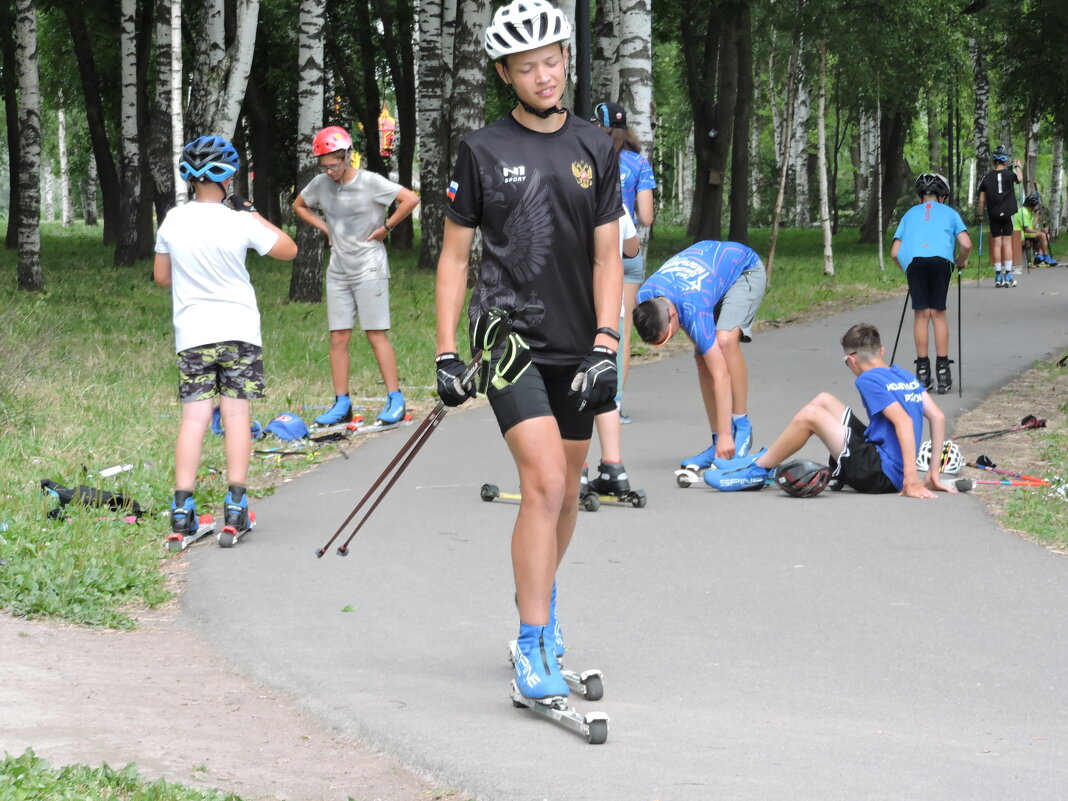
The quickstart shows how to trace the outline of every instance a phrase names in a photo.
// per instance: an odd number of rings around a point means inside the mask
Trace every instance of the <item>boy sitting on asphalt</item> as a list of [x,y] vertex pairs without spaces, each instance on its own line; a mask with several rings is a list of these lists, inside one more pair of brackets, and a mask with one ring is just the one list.
[[916,456],[925,418],[929,421],[932,443],[944,442],[945,417],[915,376],[895,365],[886,365],[878,329],[863,323],[851,327],[841,339],[845,364],[857,377],[855,383],[871,422],[866,427],[847,406],[829,393],[821,393],[800,410],[772,446],[748,457],[719,462],[719,469],[710,469],[703,474],[706,484],[723,491],[761,488],[772,476],[775,466],[800,450],[814,434],[823,441],[830,453],[831,488],[837,490],[847,485],[862,493],[890,493],[917,498],[935,498],[933,491],[957,492],[941,482],[937,468],[929,471],[922,482],[917,475]]

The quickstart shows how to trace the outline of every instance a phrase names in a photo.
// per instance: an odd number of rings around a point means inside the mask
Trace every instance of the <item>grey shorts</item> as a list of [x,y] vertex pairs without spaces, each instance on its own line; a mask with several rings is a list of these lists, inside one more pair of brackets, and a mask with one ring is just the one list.
[[753,335],[751,329],[764,294],[766,286],[766,271],[762,261],[758,261],[754,267],[741,274],[717,305],[714,311],[717,331],[728,331],[738,327],[741,331],[741,341],[750,342]]
[[624,283],[641,284],[644,280],[644,257],[640,250],[637,256],[630,258],[624,256],[622,260],[624,269]]
[[389,330],[390,324],[389,279],[371,279],[352,284],[331,281],[328,277],[326,285],[328,324],[329,331],[354,329],[358,318],[362,330]]

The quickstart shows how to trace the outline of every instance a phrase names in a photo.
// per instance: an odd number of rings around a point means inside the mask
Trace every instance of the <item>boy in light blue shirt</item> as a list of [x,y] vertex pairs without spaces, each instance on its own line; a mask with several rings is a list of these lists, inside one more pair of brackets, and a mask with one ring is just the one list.
[[949,352],[949,329],[946,317],[946,300],[953,267],[955,245],[957,269],[965,269],[971,249],[970,237],[960,215],[945,202],[950,192],[948,181],[938,173],[924,173],[916,180],[916,190],[921,202],[905,213],[895,233],[891,256],[906,273],[914,314],[914,335],[916,350],[916,375],[925,389],[930,390],[934,385],[931,373],[929,355],[929,331],[933,328],[935,341],[937,392],[944,395],[952,386]]

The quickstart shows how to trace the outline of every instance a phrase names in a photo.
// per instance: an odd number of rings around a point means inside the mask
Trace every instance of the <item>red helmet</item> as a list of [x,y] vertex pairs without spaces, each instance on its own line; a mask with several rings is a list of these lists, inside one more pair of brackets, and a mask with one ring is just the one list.
[[313,155],[317,157],[338,151],[350,149],[352,145],[352,140],[349,134],[342,128],[338,126],[330,126],[319,131],[314,137],[312,147]]

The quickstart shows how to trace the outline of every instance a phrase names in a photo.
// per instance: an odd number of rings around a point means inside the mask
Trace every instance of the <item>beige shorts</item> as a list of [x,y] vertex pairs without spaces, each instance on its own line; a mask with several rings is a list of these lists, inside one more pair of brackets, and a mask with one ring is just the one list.
[[333,282],[328,279],[326,285],[326,293],[329,331],[354,329],[358,318],[362,330],[388,330],[390,326],[389,279],[372,279],[353,284]]

